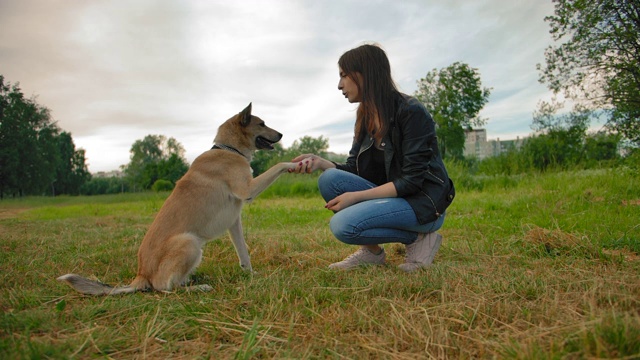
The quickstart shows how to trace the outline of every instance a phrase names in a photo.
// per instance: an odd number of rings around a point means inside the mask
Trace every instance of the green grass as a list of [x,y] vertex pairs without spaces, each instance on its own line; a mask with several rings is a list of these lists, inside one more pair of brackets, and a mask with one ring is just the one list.
[[226,236],[212,241],[205,248],[204,260],[193,278],[194,283],[212,285],[212,292],[139,293],[112,297],[81,296],[54,278],[71,271],[112,284],[125,284],[135,277],[137,248],[167,192],[90,197],[34,198],[0,201],[0,358],[175,358],[182,359],[205,358],[482,358],[532,359],[561,358],[640,358],[640,175],[633,170],[622,168],[512,177],[467,177],[469,186],[461,185],[442,232],[445,239],[432,267],[416,274],[404,274],[395,267],[403,261],[403,246],[387,245],[389,265],[346,272],[328,271],[327,265],[348,255],[355,249],[335,241],[328,228],[330,216],[318,195],[309,195],[309,183],[298,184],[299,196],[279,197],[296,182],[285,176],[268,192],[243,209],[244,229],[257,275],[249,275],[240,270],[233,246]]

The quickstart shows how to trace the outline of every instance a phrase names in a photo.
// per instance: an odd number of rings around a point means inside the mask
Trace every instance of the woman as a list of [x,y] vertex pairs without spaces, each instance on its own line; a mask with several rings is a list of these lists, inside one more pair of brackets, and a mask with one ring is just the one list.
[[305,173],[322,170],[318,183],[321,194],[327,202],[325,207],[335,213],[330,222],[331,231],[341,242],[361,246],[357,251],[342,261],[329,265],[330,268],[348,270],[361,265],[385,263],[386,254],[380,244],[398,242],[406,244],[406,262],[398,267],[407,272],[430,266],[443,238],[435,232],[443,226],[445,211],[455,196],[454,186],[448,175],[438,149],[434,121],[422,104],[415,99],[399,92],[391,76],[390,65],[385,52],[377,45],[364,45],[345,52],[338,61],[340,79],[337,87],[351,103],[358,103],[354,140],[346,163],[340,164],[329,161],[314,154],[305,154],[292,159],[299,164],[292,172]]

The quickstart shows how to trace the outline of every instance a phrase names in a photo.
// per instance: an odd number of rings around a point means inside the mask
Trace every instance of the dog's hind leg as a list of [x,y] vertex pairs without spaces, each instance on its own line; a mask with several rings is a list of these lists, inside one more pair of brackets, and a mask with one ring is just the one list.
[[187,233],[183,233],[172,237],[166,244],[170,244],[162,255],[162,260],[158,267],[157,271],[152,277],[151,282],[154,289],[161,291],[171,291],[178,287],[182,286],[188,281],[189,277],[195,270],[200,263],[202,258],[202,240],[195,235]]
[[236,221],[229,229],[230,236],[233,242],[236,252],[238,256],[241,268],[246,271],[253,272],[253,271],[248,250],[243,233],[242,228],[241,220],[240,215]]

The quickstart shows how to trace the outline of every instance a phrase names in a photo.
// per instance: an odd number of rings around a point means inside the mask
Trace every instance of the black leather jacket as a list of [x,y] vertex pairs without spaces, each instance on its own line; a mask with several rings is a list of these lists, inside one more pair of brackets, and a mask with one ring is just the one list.
[[[438,149],[434,120],[423,105],[415,98],[399,93],[395,102],[396,108],[395,117],[391,119],[388,133],[382,139],[381,146],[384,150],[386,178],[393,183],[396,189],[398,196],[406,199],[413,209],[420,224],[432,222],[441,216],[452,202],[455,196],[455,189],[453,183],[448,175]],[[355,137],[348,157],[345,164],[336,164],[337,168],[367,178],[366,170],[371,161],[371,151],[367,151],[373,146],[374,141],[373,137],[366,135],[359,138]]]

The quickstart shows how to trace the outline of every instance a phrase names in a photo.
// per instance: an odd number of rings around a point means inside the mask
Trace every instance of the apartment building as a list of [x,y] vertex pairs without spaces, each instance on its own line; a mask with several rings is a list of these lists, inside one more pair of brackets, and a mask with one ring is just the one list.
[[500,140],[499,138],[495,140],[487,140],[487,134],[486,129],[473,129],[469,131],[465,131],[465,148],[463,153],[465,157],[474,157],[480,160],[492,156],[496,156],[513,149],[519,149],[526,139],[518,137],[514,140]]

